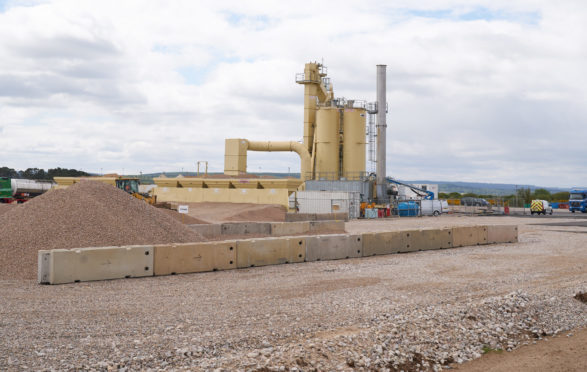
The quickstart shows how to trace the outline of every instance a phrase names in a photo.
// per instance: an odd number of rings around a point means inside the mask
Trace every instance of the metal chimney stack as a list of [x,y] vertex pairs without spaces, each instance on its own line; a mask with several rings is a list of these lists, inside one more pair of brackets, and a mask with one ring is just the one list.
[[377,88],[377,122],[376,126],[377,130],[377,141],[376,166],[377,200],[380,202],[388,200],[387,192],[386,171],[386,131],[387,127],[386,120],[386,113],[387,109],[386,100],[386,65],[377,65],[377,80],[376,84]]

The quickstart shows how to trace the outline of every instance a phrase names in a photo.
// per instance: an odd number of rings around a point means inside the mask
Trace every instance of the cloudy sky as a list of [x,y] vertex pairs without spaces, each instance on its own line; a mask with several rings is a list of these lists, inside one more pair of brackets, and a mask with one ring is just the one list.
[[[31,167],[68,167],[94,172],[124,172],[195,171],[195,161],[208,160],[212,171],[223,171],[224,138],[247,138],[253,140],[301,140],[303,124],[303,87],[294,83],[307,61],[325,61],[337,96],[375,101],[375,64],[388,65],[388,131],[387,174],[399,178],[513,183],[568,187],[587,184],[587,1],[542,0],[300,1],[194,1],[104,0],[22,1],[0,0],[0,165],[20,169]],[[299,157],[294,153],[249,153],[249,171],[299,172]]]

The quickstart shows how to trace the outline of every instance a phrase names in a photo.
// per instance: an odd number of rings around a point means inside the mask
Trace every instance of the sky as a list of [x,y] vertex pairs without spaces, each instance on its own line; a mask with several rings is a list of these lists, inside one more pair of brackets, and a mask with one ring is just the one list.
[[[216,1],[87,0],[25,1],[0,0],[0,165],[18,169],[66,167],[93,172],[134,174],[167,171],[195,171],[197,161],[209,161],[209,171],[223,171],[225,138],[246,138],[252,140],[301,141],[303,133],[303,87],[295,83],[295,74],[303,71],[306,62],[316,61],[325,63],[337,97],[375,101],[376,64],[387,64],[387,175],[395,178],[528,184],[557,187],[587,186],[587,1],[496,0],[296,1]],[[254,172],[300,172],[299,157],[294,153],[248,153],[248,170]]]

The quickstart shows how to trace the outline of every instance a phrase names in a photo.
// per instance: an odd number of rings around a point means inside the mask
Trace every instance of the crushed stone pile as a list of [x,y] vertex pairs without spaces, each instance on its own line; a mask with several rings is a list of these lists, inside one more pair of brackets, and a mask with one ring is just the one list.
[[10,211],[17,207],[17,205],[15,204],[8,204],[0,203],[0,215],[2,214]]
[[194,242],[205,240],[202,236],[185,226],[180,221],[115,187],[95,181],[83,181],[66,189],[51,191],[0,215],[0,226],[2,226],[2,239],[0,239],[0,279],[34,279],[37,275],[37,251],[45,249],[62,249],[107,246]]

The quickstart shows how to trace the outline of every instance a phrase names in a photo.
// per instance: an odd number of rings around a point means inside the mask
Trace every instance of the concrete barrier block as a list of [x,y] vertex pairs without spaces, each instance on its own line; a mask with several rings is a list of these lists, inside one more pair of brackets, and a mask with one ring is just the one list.
[[453,247],[457,247],[470,246],[478,245],[487,244],[487,232],[487,226],[464,226],[460,227],[452,227],[453,243]]
[[310,230],[308,231],[317,233],[326,232],[345,232],[345,222],[341,220],[339,221],[328,220],[324,221],[309,221]]
[[49,284],[59,284],[83,281],[88,281],[151,276],[153,275],[153,261],[154,251],[153,246],[134,246],[130,247],[116,247],[86,248],[67,250],[57,249],[51,251],[49,264],[50,268]]
[[210,271],[236,269],[236,250],[237,245],[236,241],[223,241],[219,242],[210,242],[156,245],[155,248],[154,262],[154,275],[165,275],[185,273],[205,272]]
[[416,231],[412,231],[410,237],[410,247],[414,250],[429,250],[451,248],[453,243],[452,234],[452,229],[449,228],[445,229],[429,229]]
[[227,235],[239,235],[254,234],[258,234],[271,235],[271,223],[249,222],[236,222],[234,223],[223,223],[221,226],[221,230],[222,234]]
[[306,261],[332,260],[358,257],[362,257],[362,247],[363,249],[362,235],[335,234],[337,235],[310,236],[306,237]]
[[376,255],[383,255],[397,253],[405,251],[408,247],[409,241],[405,232],[395,231],[393,232],[385,232],[367,233],[363,234],[363,255],[364,257]]
[[50,284],[50,266],[51,250],[39,250],[38,253],[38,284]]
[[513,243],[518,241],[518,226],[506,225],[490,225],[486,227],[488,236],[487,241],[488,244],[503,243]]
[[335,212],[333,213],[317,214],[316,213],[314,217],[316,221],[331,220],[338,220],[347,221],[349,220],[348,216],[348,212]]
[[204,237],[208,238],[212,238],[220,236],[222,233],[221,224],[191,224],[186,226],[195,231]]
[[291,263],[304,262],[306,251],[306,239],[302,237],[290,238],[268,238],[241,240],[237,242],[237,267],[240,268]]
[[275,223],[271,223],[271,236],[285,236],[292,235],[305,234],[310,231],[310,223],[306,221],[302,221],[298,222],[289,222]]

